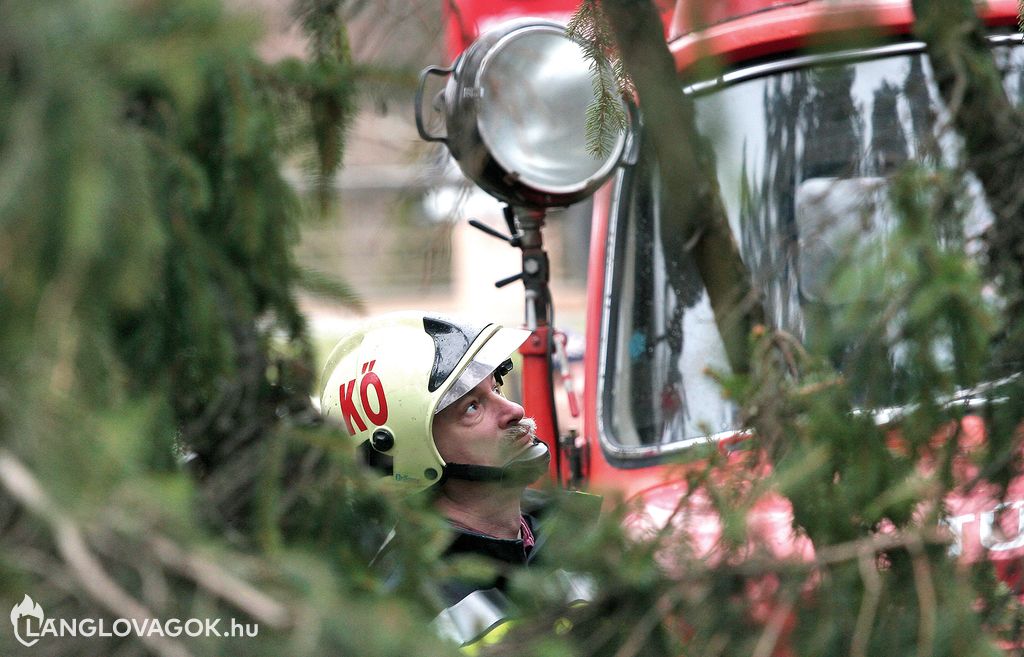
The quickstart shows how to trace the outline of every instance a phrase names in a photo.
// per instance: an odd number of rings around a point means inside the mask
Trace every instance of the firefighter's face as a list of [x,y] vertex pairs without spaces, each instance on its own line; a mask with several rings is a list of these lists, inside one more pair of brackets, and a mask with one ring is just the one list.
[[433,435],[439,453],[446,462],[501,467],[532,445],[533,433],[530,421],[523,422],[524,410],[520,405],[504,397],[495,378],[492,374],[486,378],[468,393],[436,415],[433,421]]

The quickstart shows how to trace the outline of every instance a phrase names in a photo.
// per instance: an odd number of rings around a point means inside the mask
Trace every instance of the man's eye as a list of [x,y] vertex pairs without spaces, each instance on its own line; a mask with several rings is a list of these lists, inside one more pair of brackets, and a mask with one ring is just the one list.
[[464,412],[468,414],[476,413],[479,409],[479,405],[476,401],[468,403],[466,407]]

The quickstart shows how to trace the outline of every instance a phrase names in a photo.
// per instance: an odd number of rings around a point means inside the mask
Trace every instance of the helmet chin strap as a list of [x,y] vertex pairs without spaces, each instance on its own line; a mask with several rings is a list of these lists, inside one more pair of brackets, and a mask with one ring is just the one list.
[[540,477],[547,468],[550,461],[550,454],[546,444],[535,439],[534,443],[521,454],[501,467],[470,464],[447,463],[444,468],[444,479],[456,479],[466,481],[518,484],[526,485],[531,483]]

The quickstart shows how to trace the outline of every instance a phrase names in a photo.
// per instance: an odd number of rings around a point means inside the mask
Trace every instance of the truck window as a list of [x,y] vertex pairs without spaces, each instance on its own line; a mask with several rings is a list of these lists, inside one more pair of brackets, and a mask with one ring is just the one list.
[[[888,200],[887,182],[907,162],[958,167],[960,150],[919,45],[905,45],[839,57],[804,58],[756,68],[756,75],[735,71],[728,82],[695,95],[699,129],[714,144],[717,175],[728,220],[755,285],[761,290],[770,324],[812,343],[830,318],[858,293],[855,276],[837,287],[832,276],[840,262],[851,259],[865,264],[884,256],[885,237],[897,222]],[[603,446],[610,457],[648,459],[736,429],[737,411],[722,395],[707,370],[727,371],[726,357],[705,290],[688,253],[667,252],[659,235],[670,226],[671,209],[661,203],[659,175],[647,152],[622,176],[609,235],[610,268],[606,284],[606,353],[602,354],[600,410]],[[992,219],[977,182],[967,175],[961,197],[967,210],[963,224],[950,228],[943,237],[973,253],[980,250],[980,236]],[[1024,47],[998,44],[993,51],[1012,99],[1019,103],[1024,79]],[[844,354],[841,346],[832,351],[836,365],[842,369]],[[897,385],[891,402],[900,403]]]

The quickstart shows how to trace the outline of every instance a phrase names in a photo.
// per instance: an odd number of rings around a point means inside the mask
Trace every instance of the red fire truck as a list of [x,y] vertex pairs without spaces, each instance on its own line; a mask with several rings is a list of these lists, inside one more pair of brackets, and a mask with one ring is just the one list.
[[[451,67],[426,69],[416,108],[423,138],[445,143],[468,177],[508,206],[509,237],[522,251],[527,325],[535,334],[523,348],[524,403],[554,455],[551,477],[562,485],[617,492],[644,503],[636,524],[656,526],[670,516],[685,488],[670,465],[697,446],[734,441],[738,425],[737,410],[705,372],[729,367],[705,287],[693,263],[665,237],[669,212],[662,206],[661,180],[635,110],[631,130],[613,140],[607,161],[587,156],[582,116],[593,96],[589,65],[556,22],[521,19],[496,26],[466,48]],[[948,117],[933,79],[924,47],[912,34],[914,17],[909,0],[724,0],[706,3],[700,28],[693,28],[693,7],[683,0],[664,12],[669,47],[684,91],[693,100],[698,128],[712,141],[722,204],[744,261],[763,297],[770,325],[802,337],[813,331],[807,308],[835,302],[826,275],[839,250],[858,232],[885,231],[891,212],[884,201],[886,177],[908,161],[948,161],[957,151],[945,128]],[[551,369],[560,352],[552,333],[543,233],[545,208],[579,201],[594,194],[588,289],[582,433],[557,437],[552,398],[561,392]],[[981,489],[947,499],[955,552],[974,560],[987,553],[1014,587],[1024,549],[1024,482],[1014,482],[1000,500]],[[1008,93],[1019,103],[1024,92],[1024,59],[1016,0],[989,0],[978,5]],[[758,527],[780,556],[811,548],[792,541],[792,507],[778,496],[755,507],[749,526]],[[974,184],[966,229],[977,236],[991,220],[978,185]],[[465,13],[449,17],[461,39],[481,23],[479,7],[467,2]],[[709,551],[720,533],[712,513],[702,529],[689,532]],[[421,93],[432,75],[447,77],[431,111]],[[984,423],[968,413],[961,428],[968,441],[984,440]],[[709,58],[718,63],[713,78],[701,77]],[[566,15],[574,2],[548,6]],[[967,392],[952,403],[975,403]]]

